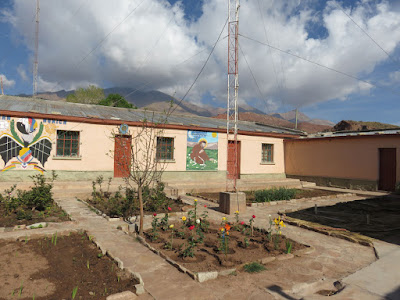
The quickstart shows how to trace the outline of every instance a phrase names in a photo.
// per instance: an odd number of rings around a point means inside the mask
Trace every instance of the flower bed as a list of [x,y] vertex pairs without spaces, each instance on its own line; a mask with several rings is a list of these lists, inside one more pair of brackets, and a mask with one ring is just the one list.
[[0,227],[19,227],[24,228],[24,226],[42,222],[61,222],[69,220],[68,214],[61,209],[54,201],[52,195],[53,182],[57,177],[54,172],[50,184],[42,174],[30,177],[33,179],[33,187],[26,191],[17,189],[17,185],[14,185],[4,191],[3,195],[0,194]]
[[227,275],[249,262],[258,261],[265,263],[299,250],[307,247],[281,235],[281,228],[286,226],[281,219],[269,220],[269,230],[260,230],[253,227],[256,216],[252,217],[248,223],[239,222],[239,212],[236,212],[235,221],[229,222],[224,216],[220,224],[210,223],[207,219],[207,210],[200,215],[197,212],[197,201],[195,201],[194,209],[188,212],[187,216],[183,216],[180,222],[169,223],[168,215],[161,220],[155,213],[153,216],[152,229],[145,231],[145,238],[139,239],[152,250],[165,258],[172,264],[199,281],[204,281],[207,272],[210,279],[222,275]]

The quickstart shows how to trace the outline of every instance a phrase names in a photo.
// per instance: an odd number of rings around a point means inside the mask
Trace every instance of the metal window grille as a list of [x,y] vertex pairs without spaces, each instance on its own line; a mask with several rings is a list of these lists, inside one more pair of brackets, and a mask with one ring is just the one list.
[[273,162],[273,144],[262,144],[262,162]]
[[162,137],[157,137],[157,147],[156,158],[157,160],[162,159],[174,160],[174,138]]
[[75,157],[79,156],[79,152],[80,138],[79,131],[73,131],[57,130],[57,140],[56,155],[62,157]]

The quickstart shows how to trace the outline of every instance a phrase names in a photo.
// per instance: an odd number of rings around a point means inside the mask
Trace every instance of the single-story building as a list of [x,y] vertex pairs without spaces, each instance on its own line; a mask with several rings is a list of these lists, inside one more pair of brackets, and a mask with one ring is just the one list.
[[396,129],[359,132],[343,132],[319,134],[293,140],[286,139],[284,143],[285,161],[285,172],[288,177],[314,182],[318,185],[368,190],[382,190],[393,191],[400,183],[400,140],[400,128]]
[[[13,96],[0,96],[0,181],[27,180],[29,176],[37,172],[56,171],[60,180],[92,180],[101,175],[105,177],[126,177],[126,170],[120,167],[128,156],[126,151],[145,119],[161,119],[164,114],[135,109],[119,108],[26,98]],[[225,180],[227,173],[231,175],[233,151],[227,152],[228,145],[232,146],[233,136],[227,137],[225,120],[189,115],[171,114],[163,127],[162,135],[157,137],[157,159],[167,164],[163,177],[168,180]],[[238,125],[238,134],[239,178],[285,178],[284,139],[298,138],[303,132],[294,130],[268,126],[251,122],[240,121]]]

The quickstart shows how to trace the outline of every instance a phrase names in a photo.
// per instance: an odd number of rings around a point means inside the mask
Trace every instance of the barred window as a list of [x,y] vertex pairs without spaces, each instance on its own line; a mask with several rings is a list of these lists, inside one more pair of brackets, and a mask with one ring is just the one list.
[[262,144],[262,162],[266,163],[270,163],[273,162],[273,144]]
[[168,160],[173,160],[174,158],[174,138],[164,137],[157,137],[157,144],[156,159],[159,160],[165,159]]
[[79,155],[80,139],[80,132],[78,131],[73,131],[57,130],[57,139],[56,156],[59,157],[78,157]]

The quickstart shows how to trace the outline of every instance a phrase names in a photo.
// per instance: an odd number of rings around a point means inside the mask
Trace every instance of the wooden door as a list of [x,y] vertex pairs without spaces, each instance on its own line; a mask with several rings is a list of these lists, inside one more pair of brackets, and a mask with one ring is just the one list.
[[129,169],[131,158],[131,136],[125,135],[117,135],[115,137],[114,160],[114,177],[129,177]]
[[[240,157],[241,159],[240,150],[240,141],[237,141],[236,148],[236,152],[235,149],[235,142],[233,141],[228,141],[228,148],[227,163],[228,179],[239,179],[240,177]],[[237,156],[237,164],[235,167],[235,152]]]
[[394,191],[396,182],[396,148],[379,148],[379,183],[378,188],[379,190]]

